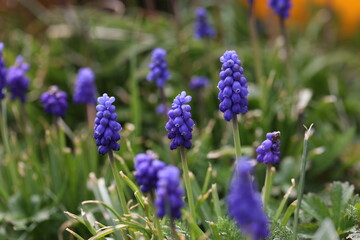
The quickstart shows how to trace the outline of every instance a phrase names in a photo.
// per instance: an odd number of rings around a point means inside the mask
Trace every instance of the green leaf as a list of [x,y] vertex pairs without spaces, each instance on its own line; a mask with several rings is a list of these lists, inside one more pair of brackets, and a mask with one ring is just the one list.
[[315,234],[313,240],[339,240],[339,238],[333,223],[330,219],[326,218],[322,223],[320,227]]
[[332,212],[332,219],[334,223],[336,228],[338,228],[340,222],[343,215],[342,213],[343,213],[346,208],[347,204],[350,199],[352,195],[354,190],[354,186],[349,184],[349,183],[334,182],[332,187],[331,190],[330,195],[332,206],[331,208]]
[[312,216],[319,221],[321,221],[325,219],[326,218],[330,218],[331,216],[328,206],[323,202],[320,198],[313,194],[309,194],[307,195],[306,195],[301,206],[303,210]]

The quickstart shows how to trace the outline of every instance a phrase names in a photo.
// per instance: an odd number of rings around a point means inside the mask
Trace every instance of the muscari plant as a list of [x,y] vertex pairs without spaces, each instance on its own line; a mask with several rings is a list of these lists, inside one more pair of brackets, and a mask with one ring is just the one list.
[[[135,208],[129,210],[140,215],[131,215],[119,213],[114,214],[123,225],[106,225],[98,223],[101,228],[94,230],[93,226],[89,226],[85,215],[82,216],[86,221],[73,215],[69,215],[87,225],[94,239],[100,239],[112,233],[116,234],[117,231],[129,230],[129,235],[120,235],[124,238],[134,238],[132,232],[138,237],[138,232],[142,231],[141,237],[148,238],[154,237],[163,238],[162,231],[164,231],[166,239],[171,237],[166,234],[166,228],[161,227],[166,225],[164,220],[160,223],[155,223],[156,227],[151,225],[157,219],[149,220],[145,218],[153,215],[147,213],[156,210],[158,217],[169,216],[173,239],[178,237],[173,220],[185,215],[191,230],[197,233],[189,235],[195,239],[199,239],[194,235],[218,239],[230,239],[222,233],[223,229],[218,228],[210,223],[212,236],[201,231],[206,227],[202,225],[200,231],[196,226],[199,213],[195,211],[194,217],[187,217],[186,207],[180,215],[180,210],[183,204],[181,201],[182,191],[180,187],[180,172],[176,167],[162,165],[155,167],[158,162],[151,156],[145,160],[135,159],[136,179],[143,195],[139,193],[136,185],[122,173],[120,173],[115,169],[116,165],[115,160],[111,160],[112,151],[120,150],[117,141],[121,138],[118,133],[121,129],[121,125],[110,121],[116,120],[115,108],[113,105],[114,99],[104,95],[99,105],[94,135],[101,154],[109,153],[110,161],[115,165],[113,173],[118,190],[126,193],[125,189],[120,186],[125,183],[132,189],[139,204],[144,209],[139,211]],[[252,170],[249,160],[239,159],[235,163],[233,178],[229,188],[229,194],[227,198],[229,214],[242,230],[241,232],[253,239],[259,239],[269,235],[268,225],[264,211],[266,207],[262,205],[260,198],[255,189],[251,174]],[[170,109],[169,114],[170,129],[169,137],[172,141],[170,147],[183,149],[192,145],[191,141],[193,122],[189,121],[189,108],[187,104],[190,98],[182,93],[174,101],[175,109]],[[229,121],[241,113],[245,113],[245,101],[247,93],[247,84],[242,84],[238,77],[229,73],[228,69],[236,73],[237,66],[233,69],[230,57],[223,57],[226,64],[224,68],[232,79],[228,79],[221,93],[221,107],[225,120]],[[257,149],[258,161],[270,165],[279,163],[279,132],[268,133],[265,140]],[[309,195],[306,199],[306,209],[314,215],[317,220],[322,219],[308,206],[315,202]],[[234,128],[235,145],[237,157],[241,156],[240,141],[236,136],[239,130]],[[154,204],[147,201],[150,187],[157,198]],[[186,184],[186,176],[192,176],[185,171],[190,171],[184,167],[183,168],[186,191],[196,191]],[[141,213],[145,217],[144,229],[135,220],[139,218]],[[325,214],[336,219],[336,214],[343,213],[345,208],[342,203],[341,211]],[[258,213],[256,218],[249,213],[249,204]],[[274,216],[269,216],[270,226],[276,226],[276,222],[272,222]],[[122,201],[123,197],[119,194],[122,210],[126,209]],[[282,224],[286,225],[288,216],[286,212]],[[351,196],[351,190],[346,190],[347,186],[341,188]],[[141,175],[152,180],[141,181]],[[77,239],[82,239],[78,234],[72,232]],[[338,184],[334,184],[335,191],[340,188]],[[301,167],[304,174],[306,163]],[[286,211],[292,212],[292,205]],[[191,213],[191,201],[188,205]],[[236,95],[240,93],[240,101]],[[299,191],[300,199],[303,191]],[[301,182],[305,181],[302,174]],[[150,186],[143,186],[150,182]],[[304,147],[305,154],[308,148]],[[216,197],[212,200],[216,203]],[[336,205],[335,199],[332,205]],[[308,133],[306,140],[310,137]],[[240,86],[236,83],[239,80]],[[170,114],[170,110],[175,111]],[[110,211],[115,211],[109,207]],[[225,82],[226,78],[221,80]],[[297,237],[295,232],[293,236]],[[306,161],[306,153],[304,157]],[[187,193],[189,201],[189,193]]]

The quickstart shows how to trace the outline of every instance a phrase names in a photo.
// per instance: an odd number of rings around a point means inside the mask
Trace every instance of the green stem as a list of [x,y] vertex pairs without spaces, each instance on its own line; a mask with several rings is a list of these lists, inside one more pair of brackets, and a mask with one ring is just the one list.
[[174,240],[179,240],[179,236],[178,236],[176,231],[175,222],[173,218],[170,218],[170,227],[172,235]]
[[241,156],[241,146],[239,130],[238,125],[237,115],[234,115],[232,119],[233,129],[234,143],[235,147],[236,159],[239,159]]
[[189,172],[186,157],[185,150],[183,146],[181,146],[180,149],[181,160],[182,162],[183,176],[185,184],[188,200],[188,202],[190,210],[190,214],[193,221],[196,222],[196,215],[194,202],[192,189],[190,181]]
[[290,204],[290,205],[287,209],[285,213],[281,222],[282,225],[285,226],[287,225],[285,224],[287,224],[290,217],[294,212],[296,208],[297,204],[297,200],[294,201],[294,202]]
[[111,149],[108,154],[112,171],[113,174],[115,179],[117,192],[120,200],[120,203],[122,207],[122,212],[126,214],[129,214],[129,210],[128,210],[124,193],[124,186],[122,181],[120,177],[119,171],[117,169],[116,162],[115,164],[113,153]]
[[285,194],[276,212],[274,219],[274,221],[277,221],[279,218],[282,212],[289,197],[292,191],[295,186],[295,181],[296,180],[292,179],[292,184],[291,186]]
[[261,53],[260,51],[258,37],[256,29],[256,21],[255,16],[253,13],[253,8],[252,3],[250,7],[249,20],[250,30],[251,40],[254,56],[254,62],[256,78],[257,82],[260,83],[263,79],[263,75],[262,68],[263,70],[261,59]]
[[267,167],[266,175],[263,192],[263,205],[265,210],[266,210],[269,199],[270,198],[271,190],[273,183],[273,179],[275,171],[275,168],[271,166],[271,164],[270,163]]
[[6,153],[9,154],[11,153],[10,147],[8,139],[9,139],[8,133],[7,122],[7,115],[6,104],[5,100],[2,100],[1,105],[2,105],[1,110],[2,108],[2,133],[3,145],[4,143]]
[[[159,240],[163,240],[164,239],[163,237],[162,228],[158,218],[155,211],[154,213],[153,211],[153,221],[155,224],[155,226],[158,232],[158,238]],[[155,197],[154,199],[154,192],[153,190],[150,194],[151,204],[152,210],[155,210],[154,201]]]
[[294,234],[294,240],[298,239],[297,238],[298,223],[299,213],[301,207],[301,203],[303,195],[305,176],[306,170],[306,166],[308,151],[308,142],[313,124],[312,123],[308,130],[306,130],[304,138],[304,144],[302,156],[301,166],[300,179],[298,193],[297,199],[298,205],[297,203],[294,219],[294,226],[293,230]]

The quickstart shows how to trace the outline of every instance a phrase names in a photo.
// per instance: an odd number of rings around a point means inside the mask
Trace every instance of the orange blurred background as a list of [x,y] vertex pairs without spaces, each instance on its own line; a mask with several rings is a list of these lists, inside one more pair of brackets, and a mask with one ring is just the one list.
[[[290,17],[288,20],[289,24],[296,25],[304,25],[308,23],[310,15],[312,9],[322,7],[326,7],[331,9],[335,15],[339,22],[339,32],[344,36],[350,36],[358,32],[360,20],[360,0],[291,0],[292,4],[292,8],[290,12]],[[258,18],[262,20],[267,20],[273,17],[274,14],[268,5],[268,0],[254,0],[255,6],[255,11]],[[241,2],[248,2],[245,0],[238,0]]]

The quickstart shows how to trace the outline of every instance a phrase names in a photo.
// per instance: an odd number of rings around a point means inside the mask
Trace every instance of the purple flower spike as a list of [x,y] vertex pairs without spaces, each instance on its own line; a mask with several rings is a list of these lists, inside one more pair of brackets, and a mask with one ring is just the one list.
[[43,93],[40,98],[40,100],[43,105],[45,111],[50,114],[62,117],[65,115],[68,107],[67,98],[67,94],[59,89],[56,85],[50,87],[48,91]]
[[95,77],[94,73],[92,72],[91,68],[83,68],[79,69],[76,81],[73,100],[76,103],[83,104],[92,103],[90,104],[96,103],[96,99],[95,98],[96,94]]
[[278,15],[282,18],[285,19],[289,17],[289,12],[292,5],[290,0],[269,0],[269,5],[277,15]]
[[166,50],[165,50],[161,48],[157,48],[152,51],[152,57],[151,62],[149,66],[150,71],[147,76],[147,80],[151,82],[156,82],[157,87],[162,88],[167,80],[170,78],[170,73],[168,70],[168,68],[166,60],[166,54],[167,56]]
[[219,110],[224,113],[224,119],[229,122],[234,116],[240,113],[245,114],[248,110],[248,102],[247,98],[248,92],[248,85],[246,79],[243,75],[244,70],[241,66],[242,64],[234,50],[226,51],[220,59],[222,65],[220,75],[219,73],[220,80],[217,87],[220,91],[218,95],[218,98],[221,102],[219,106]]
[[262,162],[266,164],[278,164],[280,160],[280,132],[278,131],[274,131],[276,132],[267,133],[266,136],[267,139],[264,141],[262,143],[256,150],[258,154],[257,159],[258,162]]
[[156,188],[156,196],[155,205],[157,209],[157,216],[161,218],[167,215],[171,216],[169,218],[177,219],[181,218],[181,209],[184,204],[182,199],[183,195],[183,191],[180,185],[180,173],[179,169],[173,166],[169,165],[158,172],[158,180]]
[[189,88],[193,90],[199,90],[205,88],[209,83],[209,79],[207,77],[199,76],[197,77],[193,77],[190,82],[189,84]]
[[19,98],[22,103],[25,103],[26,99],[25,95],[28,90],[29,84],[29,80],[27,76],[25,75],[26,73],[29,69],[29,65],[23,61],[23,57],[22,56],[18,56],[16,60],[15,66],[11,66],[8,70],[7,75],[7,83],[10,93],[11,93],[10,98],[12,100],[16,100],[14,99]]
[[109,97],[105,92],[102,97],[98,97],[97,101],[99,103],[96,107],[97,112],[95,120],[94,134],[94,138],[98,147],[98,152],[103,155],[107,153],[111,150],[118,151],[120,148],[120,144],[116,142],[120,140],[120,136],[119,132],[122,128],[120,124],[117,121],[117,115],[115,112],[115,106],[111,104],[113,104],[116,98],[112,97]]
[[191,117],[191,107],[187,103],[191,102],[192,96],[187,96],[185,91],[183,91],[175,98],[171,108],[168,113],[169,119],[165,127],[168,132],[168,138],[172,140],[170,144],[170,149],[172,150],[178,147],[183,146],[189,149],[192,145],[191,141],[192,137],[192,133],[194,122]]
[[202,8],[197,8],[195,13],[196,17],[196,18],[194,26],[194,34],[195,38],[199,39],[206,38],[210,38],[215,36],[216,35],[216,31],[212,28],[207,18],[207,13],[206,9],[201,7]]
[[6,85],[6,77],[7,71],[4,60],[3,59],[3,51],[4,45],[1,41],[0,43],[0,99],[2,99],[6,96],[5,95],[3,91]]
[[266,238],[269,236],[268,219],[262,207],[260,195],[255,189],[255,185],[251,177],[253,169],[249,162],[249,158],[244,157],[236,162],[236,164],[231,183],[229,188],[229,192],[227,197],[228,211],[229,216],[234,219],[238,226],[242,231],[244,233],[252,237],[253,240],[258,240]]
[[160,160],[156,159],[151,156],[147,154],[142,153],[136,155],[134,160],[135,162],[135,167],[136,171],[135,176],[137,182],[140,186],[141,191],[145,193],[149,192],[156,188],[156,186],[158,179],[158,175],[157,177],[158,172],[166,166],[166,164]]

